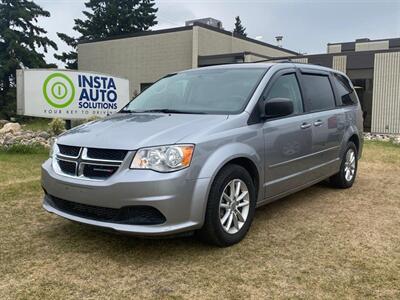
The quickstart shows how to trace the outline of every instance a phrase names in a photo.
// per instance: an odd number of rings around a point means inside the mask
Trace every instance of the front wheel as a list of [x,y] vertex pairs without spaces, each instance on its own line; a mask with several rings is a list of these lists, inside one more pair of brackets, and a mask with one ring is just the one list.
[[339,172],[331,177],[330,180],[334,187],[341,188],[350,188],[353,184],[355,180],[357,172],[358,163],[357,154],[357,148],[353,142],[349,142],[343,156]]
[[219,172],[214,181],[211,188],[206,211],[204,227],[199,231],[200,236],[206,241],[215,245],[222,246],[228,246],[237,243],[243,239],[250,227],[254,214],[256,203],[256,196],[254,184],[250,175],[243,167],[236,165],[228,165]]

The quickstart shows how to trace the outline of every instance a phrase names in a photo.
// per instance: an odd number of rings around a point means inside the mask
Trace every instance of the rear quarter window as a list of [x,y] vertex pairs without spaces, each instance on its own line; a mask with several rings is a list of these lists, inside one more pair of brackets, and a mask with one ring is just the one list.
[[306,97],[306,110],[310,112],[326,110],[330,109],[335,108],[336,104],[331,84],[328,75],[306,74],[302,74],[302,82],[305,89]]
[[337,91],[342,104],[343,106],[353,105],[358,103],[358,99],[356,93],[350,84],[350,83],[347,78],[342,75],[338,74],[335,73],[333,77],[336,88]]

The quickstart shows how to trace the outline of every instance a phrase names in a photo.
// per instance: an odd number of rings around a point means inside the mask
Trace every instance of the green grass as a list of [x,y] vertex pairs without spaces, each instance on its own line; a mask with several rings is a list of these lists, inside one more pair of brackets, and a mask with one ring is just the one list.
[[378,147],[393,148],[398,149],[400,148],[400,144],[396,144],[390,141],[376,141],[366,140],[365,142],[364,140],[364,145],[366,145],[369,147]]
[[365,146],[356,183],[350,190],[335,190],[322,183],[268,205],[259,208],[247,237],[240,243],[232,247],[220,249],[203,244],[194,238],[154,239],[143,239],[106,232],[68,221],[45,212],[41,207],[42,195],[40,180],[40,165],[48,158],[47,154],[20,154],[0,152],[0,299],[232,299],[300,298],[305,299],[363,299],[367,298],[400,299],[400,147],[368,141]]
[[4,153],[25,154],[44,154],[49,153],[49,150],[47,149],[43,146],[39,144],[26,145],[22,144],[15,144],[8,147],[0,147],[0,153]]
[[382,162],[392,163],[394,164],[399,162],[400,160],[400,146],[399,144],[395,144],[391,142],[381,141],[365,141],[364,145],[364,149],[366,149],[366,151],[373,151],[377,153],[378,154],[370,157],[369,158],[369,162],[379,163]]
[[[0,169],[2,170],[0,173],[0,207],[4,209],[1,205],[6,201],[17,198],[22,195],[21,191],[23,190],[33,194],[35,191],[40,192],[40,185],[38,182],[40,175],[40,164],[48,158],[48,153],[25,154],[0,151]],[[30,182],[31,186],[26,186],[23,184],[19,184],[22,182]],[[0,209],[0,215],[5,217],[5,211]],[[7,195],[12,197],[7,197]]]
[[29,119],[21,121],[21,124],[24,130],[41,131],[48,131],[49,129],[49,125],[48,125],[51,121],[51,119],[43,118],[29,118]]

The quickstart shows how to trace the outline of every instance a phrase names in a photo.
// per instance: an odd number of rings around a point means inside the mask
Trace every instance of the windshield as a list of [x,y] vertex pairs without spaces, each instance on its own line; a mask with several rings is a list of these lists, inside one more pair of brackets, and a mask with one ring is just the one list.
[[150,111],[185,113],[234,114],[243,111],[249,99],[266,71],[265,68],[239,68],[235,69],[206,69],[180,73],[168,76],[158,81],[138,96],[125,107],[121,112],[139,112]]

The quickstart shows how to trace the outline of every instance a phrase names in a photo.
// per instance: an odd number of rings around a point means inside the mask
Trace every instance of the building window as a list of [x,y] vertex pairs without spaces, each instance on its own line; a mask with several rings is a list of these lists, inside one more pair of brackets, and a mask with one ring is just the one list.
[[140,86],[140,92],[142,92],[152,85],[154,83],[141,83]]

